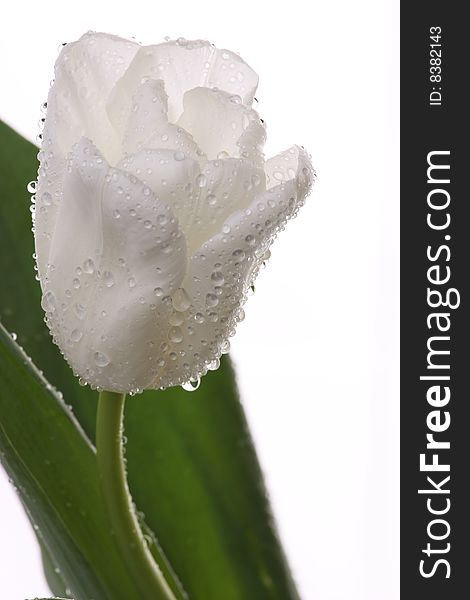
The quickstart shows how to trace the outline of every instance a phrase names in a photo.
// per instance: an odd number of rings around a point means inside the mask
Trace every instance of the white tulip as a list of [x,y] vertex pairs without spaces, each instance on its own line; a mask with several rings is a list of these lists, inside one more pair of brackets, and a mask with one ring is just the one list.
[[274,237],[303,203],[315,177],[307,152],[296,146],[264,162],[265,126],[251,106],[259,77],[236,53],[217,49],[209,42],[178,40],[147,47],[110,35],[90,32],[62,49],[55,65],[55,80],[49,92],[36,195],[35,237],[37,262],[47,322],[54,339],[75,373],[94,388],[124,393],[150,388],[163,388],[194,380],[218,366],[220,355],[228,350],[228,340],[243,317],[242,304]]

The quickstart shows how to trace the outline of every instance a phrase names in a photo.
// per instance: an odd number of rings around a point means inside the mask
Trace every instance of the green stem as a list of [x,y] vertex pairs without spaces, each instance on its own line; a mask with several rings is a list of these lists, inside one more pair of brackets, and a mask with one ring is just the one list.
[[123,414],[126,395],[104,391],[99,394],[96,438],[97,458],[102,488],[110,519],[119,549],[128,568],[134,578],[142,600],[176,600],[159,568],[155,562],[141,531],[127,483],[123,452]]

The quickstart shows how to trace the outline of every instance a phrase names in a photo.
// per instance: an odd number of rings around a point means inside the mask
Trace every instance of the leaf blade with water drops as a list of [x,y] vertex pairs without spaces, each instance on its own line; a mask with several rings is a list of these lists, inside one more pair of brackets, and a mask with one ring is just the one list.
[[124,600],[139,598],[115,547],[100,490],[94,450],[58,393],[48,383],[4,328],[0,324],[0,449],[2,462],[15,485],[28,515],[58,574],[78,600],[120,598]]

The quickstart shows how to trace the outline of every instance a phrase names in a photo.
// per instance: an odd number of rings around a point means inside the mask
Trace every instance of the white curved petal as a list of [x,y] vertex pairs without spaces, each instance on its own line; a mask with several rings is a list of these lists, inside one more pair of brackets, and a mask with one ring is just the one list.
[[266,137],[265,129],[256,111],[243,105],[239,96],[230,95],[225,92],[202,87],[198,87],[190,90],[184,94],[184,111],[177,123],[191,134],[204,152],[211,159],[230,156],[237,157],[242,157],[261,167],[264,158],[262,150]]
[[128,156],[119,163],[118,167],[136,176],[148,185],[161,201],[168,204],[178,219],[180,228],[186,238],[190,254],[221,228],[226,218],[235,211],[246,207],[256,194],[265,189],[264,172],[255,168],[244,160],[232,158],[205,162],[203,166],[180,151],[146,148],[135,154]]
[[66,45],[61,51],[55,66],[55,80],[49,91],[47,103],[47,112],[42,144],[36,201],[36,226],[39,234],[36,238],[36,250],[39,273],[43,274],[48,258],[50,241],[54,229],[58,206],[61,202],[64,177],[65,159],[74,144],[83,136],[90,138],[98,145],[109,160],[116,160],[120,147],[120,143],[107,117],[105,105],[107,96],[117,81],[124,73],[139,47],[138,44],[111,35],[89,32],[77,41]]
[[310,191],[314,178],[314,174],[308,155],[302,150],[296,147],[297,163],[295,177],[257,195],[246,209],[233,214],[226,220],[222,231],[203,244],[199,250],[193,254],[189,262],[188,274],[183,284],[192,300],[191,314],[198,315],[191,337],[192,346],[199,348],[199,365],[201,369],[219,357],[224,350],[228,339],[234,333],[237,323],[244,318],[242,307],[246,299],[246,295],[256,276],[270,246],[277,234],[296,213]]
[[142,47],[136,55],[127,72],[117,84],[112,96],[112,102],[124,102],[131,103],[131,90],[135,89],[143,78],[163,79],[169,99],[169,121],[175,123],[182,111],[183,94],[188,90],[198,86],[217,87],[226,91],[230,94],[238,94],[246,105],[251,104],[257,87],[258,78],[255,72],[237,55],[226,50],[219,50],[207,42],[200,40],[188,41],[180,39],[156,45]]
[[137,87],[130,103],[113,101],[109,103],[108,113],[116,130],[122,137],[122,154],[127,155],[135,153],[143,148],[157,149],[166,148],[181,152],[195,159],[204,159],[205,155],[196,143],[191,135],[182,128],[168,122],[168,98],[164,88],[163,80],[145,78]]
[[245,160],[234,158],[228,158],[206,162],[188,188],[180,206],[175,207],[181,227],[187,239],[189,255],[193,252],[204,242],[221,229],[224,222],[230,214],[249,205],[255,195],[265,189],[265,181],[264,172]]
[[44,280],[43,304],[52,334],[74,371],[94,387],[123,392],[150,387],[159,387],[158,375],[166,346],[171,308],[170,295],[179,288],[186,269],[185,241],[178,229],[178,223],[167,206],[159,202],[149,188],[133,176],[109,166],[90,141],[82,140],[76,147],[65,178],[64,195],[51,248],[51,261]]
[[180,219],[180,209],[187,192],[186,188],[196,177],[200,170],[199,163],[177,150],[162,148],[146,148],[126,157],[119,164],[120,168],[136,176],[148,185],[161,201],[171,206],[176,216]]
[[123,154],[128,154],[136,152],[145,146],[145,143],[149,137],[162,130],[168,122],[167,117],[167,103],[168,99],[164,87],[163,81],[148,79],[140,84],[133,97],[133,101],[128,114],[122,144]]
[[50,133],[65,156],[70,150],[72,145],[83,136],[93,140],[111,164],[115,161],[120,152],[119,140],[108,118],[106,110],[106,100],[115,83],[122,77],[140,46],[132,41],[101,33],[88,33],[75,42],[68,44],[62,49],[55,66],[55,79],[49,94],[45,135]]
[[165,148],[182,153],[186,156],[200,162],[205,162],[207,158],[191,135],[181,127],[167,122],[146,141],[145,148],[156,149]]

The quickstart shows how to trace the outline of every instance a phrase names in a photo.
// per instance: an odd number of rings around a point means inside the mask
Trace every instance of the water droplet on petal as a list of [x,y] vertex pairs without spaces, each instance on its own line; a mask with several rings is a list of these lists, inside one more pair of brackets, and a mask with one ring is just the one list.
[[206,306],[210,308],[217,306],[218,302],[219,304],[219,300],[218,298],[215,294],[209,293],[206,296]]
[[85,260],[83,264],[83,271],[88,274],[93,274],[95,269],[95,265],[93,260],[90,258],[86,260]]
[[44,205],[48,206],[52,204],[52,197],[50,193],[46,191],[42,194],[41,198]]
[[224,276],[222,272],[218,271],[214,271],[211,276],[211,279],[214,284],[219,286],[223,285],[224,281]]
[[220,366],[220,361],[219,359],[215,359],[211,361],[210,361],[207,366],[208,370],[214,371],[218,369]]
[[184,152],[180,151],[176,151],[174,154],[174,159],[177,161],[183,161],[186,157]]
[[196,185],[200,188],[205,187],[207,183],[207,179],[205,175],[201,173],[196,178]]
[[198,378],[195,380],[191,380],[187,382],[182,384],[181,386],[185,391],[192,392],[198,389],[200,385],[202,379]]
[[178,288],[174,293],[172,297],[172,304],[174,309],[179,312],[184,312],[190,308],[191,301],[189,296],[184,288]]
[[104,285],[109,288],[113,286],[115,282],[114,279],[112,272],[108,271],[104,271],[102,277]]
[[97,366],[102,367],[103,367],[107,366],[110,362],[109,357],[105,354],[101,352],[97,351],[94,354],[94,360]]
[[53,313],[56,309],[56,298],[55,294],[51,291],[49,290],[43,295],[41,303],[42,308],[47,312]]
[[183,339],[183,334],[181,328],[178,326],[173,326],[175,327],[171,327],[169,331],[168,338],[171,342],[176,343],[180,343]]
[[82,332],[78,329],[73,329],[71,333],[70,337],[71,341],[75,343],[79,342],[82,337]]

